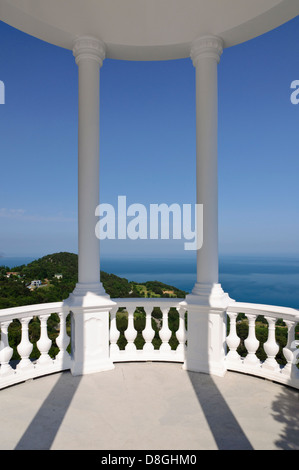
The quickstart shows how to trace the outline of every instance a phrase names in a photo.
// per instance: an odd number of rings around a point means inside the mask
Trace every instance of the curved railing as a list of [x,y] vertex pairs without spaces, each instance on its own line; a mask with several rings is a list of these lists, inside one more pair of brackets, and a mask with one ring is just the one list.
[[[113,308],[111,312],[110,343],[110,356],[113,362],[128,361],[165,361],[184,362],[185,356],[186,331],[185,318],[186,308],[180,305],[183,299],[153,298],[134,298],[130,299],[113,299],[117,306]],[[121,334],[117,326],[117,311],[120,315],[123,308],[127,316],[127,327],[123,333],[126,344],[123,350],[118,344]],[[173,321],[176,321],[177,327],[175,333],[169,328],[170,315],[178,317]],[[142,331],[137,329],[134,324],[134,317],[141,314]],[[141,346],[137,347],[135,343],[139,333]],[[173,337],[172,346],[169,340]],[[154,338],[156,338],[156,345],[154,345]]]
[[[298,388],[299,388],[299,371],[297,365],[299,362],[299,349],[296,348],[299,344],[299,338],[296,340],[296,327],[299,321],[299,311],[291,308],[280,307],[236,302],[226,310],[229,318],[229,333],[226,339],[226,343],[229,349],[225,358],[227,370],[231,370],[262,377]],[[240,337],[237,333],[237,320],[241,313],[245,316],[248,326],[248,334],[242,345],[246,350],[246,354],[243,358],[238,351],[242,341]],[[258,356],[258,350],[261,345],[256,333],[258,320],[262,320],[266,321],[267,327],[267,339],[262,346],[264,354],[267,357],[262,361]],[[285,345],[282,349],[282,353],[284,358],[284,364],[280,363],[277,358],[280,348],[276,340],[277,328],[285,328]],[[277,326],[278,320],[282,321],[283,325]]]
[[[299,338],[296,340],[296,327],[299,321],[299,311],[287,308],[234,302],[227,310],[227,327],[225,365],[226,369],[265,378],[295,387],[299,389],[299,371],[297,365],[299,361]],[[67,317],[70,313],[68,305],[61,302],[4,309],[0,311],[1,340],[0,345],[0,389],[29,379],[52,373],[70,369],[72,360],[68,350],[71,332],[67,333]],[[187,304],[183,299],[169,298],[135,298],[123,299],[113,299],[114,306],[110,312],[109,346],[111,362],[151,361],[185,362],[188,341],[187,326]],[[55,314],[57,322],[55,339],[49,339],[48,322],[50,317]],[[11,345],[9,330],[17,322],[20,334],[18,344]],[[262,343],[258,338],[257,331],[261,317],[265,328],[266,340]],[[285,344],[279,347],[275,337],[278,328],[284,328]],[[33,343],[30,332],[34,321],[39,324],[38,339]],[[246,325],[246,338],[242,338],[239,332],[240,321]],[[56,348],[56,355],[49,353],[54,341]],[[283,357],[283,363],[277,359],[278,353]],[[261,347],[264,358],[260,358]],[[31,358],[37,352],[37,359]]]
[[[0,311],[0,325],[1,331],[0,354],[0,389],[13,384],[37,377],[68,369],[70,368],[71,359],[67,350],[70,340],[66,330],[66,319],[69,311],[65,309],[63,302],[40,304],[4,309]],[[59,321],[59,333],[55,341],[59,351],[57,355],[53,358],[49,354],[52,343],[48,335],[47,321],[52,314],[58,315]],[[13,360],[14,348],[10,346],[9,335],[9,329],[14,322],[19,322],[20,334],[21,339],[16,348],[19,358],[18,360]],[[39,358],[35,360],[30,359],[34,344],[30,340],[30,321],[37,320],[39,324],[39,338],[35,345],[38,351]]]

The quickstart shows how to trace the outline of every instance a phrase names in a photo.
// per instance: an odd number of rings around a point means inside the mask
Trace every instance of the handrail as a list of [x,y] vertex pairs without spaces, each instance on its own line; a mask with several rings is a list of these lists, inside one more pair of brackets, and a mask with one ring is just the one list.
[[257,311],[263,312],[263,315],[272,315],[277,318],[285,317],[291,319],[295,317],[299,317],[299,310],[293,308],[278,306],[262,304],[247,303],[239,302],[235,302],[227,308],[227,312],[246,313],[253,313]]
[[7,321],[15,319],[19,319],[25,316],[38,316],[41,314],[45,314],[54,312],[57,313],[62,312],[64,308],[64,302],[54,302],[52,303],[34,304],[22,306],[8,308],[4,309],[0,309],[0,321]]

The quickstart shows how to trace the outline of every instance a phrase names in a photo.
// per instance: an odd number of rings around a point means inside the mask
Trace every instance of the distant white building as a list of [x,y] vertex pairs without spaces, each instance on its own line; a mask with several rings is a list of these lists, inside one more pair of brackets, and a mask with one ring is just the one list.
[[41,280],[32,280],[30,285],[28,286],[29,288],[40,287],[42,283]]

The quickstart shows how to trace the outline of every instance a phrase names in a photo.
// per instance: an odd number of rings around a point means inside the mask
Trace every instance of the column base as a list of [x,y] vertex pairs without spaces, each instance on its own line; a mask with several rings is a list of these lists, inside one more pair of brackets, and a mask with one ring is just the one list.
[[188,304],[203,305],[212,307],[217,308],[226,308],[230,305],[235,302],[235,301],[230,298],[228,294],[223,291],[221,284],[217,283],[195,283],[191,293],[185,297]]
[[77,283],[73,292],[74,293],[71,293],[69,298],[71,299],[74,297],[77,299],[82,298],[90,294],[92,294],[98,296],[109,297],[104,288],[101,282],[96,282],[98,283]]

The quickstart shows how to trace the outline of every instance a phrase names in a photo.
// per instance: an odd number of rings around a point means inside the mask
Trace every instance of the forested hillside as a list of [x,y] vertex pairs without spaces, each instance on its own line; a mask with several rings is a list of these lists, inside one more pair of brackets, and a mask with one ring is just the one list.
[[[0,266],[0,308],[6,308],[24,305],[60,301],[65,300],[74,289],[77,282],[78,262],[78,257],[76,254],[65,252],[50,254],[32,262],[27,265],[17,266],[11,269],[5,266]],[[134,282],[130,282],[126,279],[101,271],[101,281],[106,291],[112,298],[123,297],[175,297],[184,298],[186,293],[175,287],[167,285],[157,281],[149,281],[142,284]],[[30,288],[30,283],[35,280],[40,280],[42,284],[38,287]],[[7,273],[15,273],[8,276]]]

